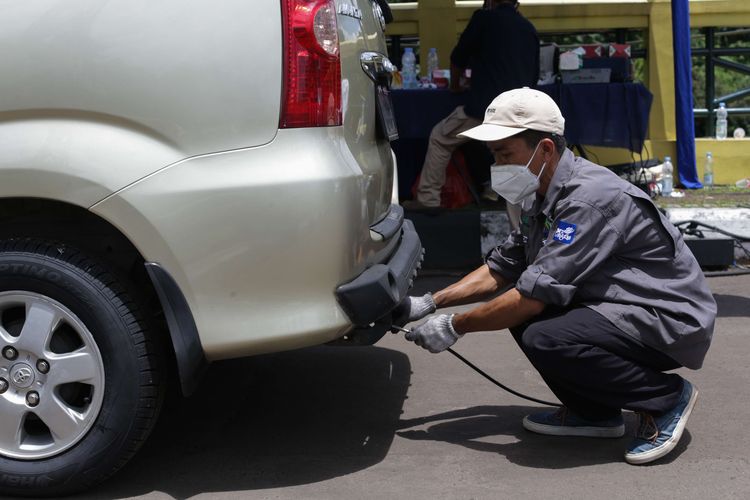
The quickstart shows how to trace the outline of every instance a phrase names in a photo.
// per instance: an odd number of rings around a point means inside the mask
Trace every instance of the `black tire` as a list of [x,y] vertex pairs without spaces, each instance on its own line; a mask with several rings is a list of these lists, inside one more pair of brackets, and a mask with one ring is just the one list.
[[[86,338],[93,338],[103,366],[103,378],[97,379],[104,390],[91,391],[88,397],[69,404],[84,405],[98,398],[97,411],[90,411],[89,427],[71,434],[73,443],[56,453],[53,433],[44,434],[44,426],[34,432],[51,441],[50,455],[42,458],[13,456],[12,439],[0,452],[0,494],[23,496],[47,496],[68,494],[88,488],[112,475],[132,457],[146,439],[158,416],[164,393],[163,346],[151,339],[136,305],[125,291],[127,287],[93,259],[69,247],[36,239],[12,239],[0,242],[0,294],[4,293],[11,308],[15,291],[20,291],[37,300],[50,300],[50,304],[61,304],[77,317],[90,334]],[[15,317],[16,323],[27,321],[9,312],[0,310],[0,327],[5,320],[6,334]],[[19,411],[17,399],[12,409],[7,399],[10,389],[0,396],[0,412],[5,405],[7,413]],[[49,361],[52,366],[47,373],[49,386],[53,385],[54,361]],[[21,426],[31,425],[36,417],[23,417]],[[27,356],[29,367],[40,362]],[[50,338],[63,335],[54,330]],[[6,344],[0,334],[1,349]],[[40,386],[43,375],[37,374]],[[10,363],[3,357],[0,361]]]

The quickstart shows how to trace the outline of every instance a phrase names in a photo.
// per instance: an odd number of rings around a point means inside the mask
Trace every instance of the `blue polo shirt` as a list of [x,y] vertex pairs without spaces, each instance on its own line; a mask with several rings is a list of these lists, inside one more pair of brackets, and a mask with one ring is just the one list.
[[482,120],[487,107],[496,96],[505,91],[526,86],[531,87],[536,85],[539,75],[539,40],[534,26],[510,5],[502,4],[491,10],[476,10],[451,55],[452,64],[461,68],[471,68],[471,87],[466,97],[465,112],[469,116]]

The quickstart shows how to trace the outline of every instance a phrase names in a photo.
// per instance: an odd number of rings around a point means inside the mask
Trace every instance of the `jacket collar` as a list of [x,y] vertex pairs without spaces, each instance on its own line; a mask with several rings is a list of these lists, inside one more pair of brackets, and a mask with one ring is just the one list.
[[545,197],[537,200],[533,210],[536,214],[540,210],[546,217],[550,217],[555,206],[558,200],[562,194],[565,186],[572,177],[575,157],[571,150],[566,149],[561,156],[547,190]]

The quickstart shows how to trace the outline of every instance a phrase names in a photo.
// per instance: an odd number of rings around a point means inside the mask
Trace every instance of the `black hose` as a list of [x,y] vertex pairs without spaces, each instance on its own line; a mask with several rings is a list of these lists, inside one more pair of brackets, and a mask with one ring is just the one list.
[[714,271],[704,272],[704,276],[709,277],[725,277],[738,276],[750,274],[750,269],[731,269],[724,271]]
[[542,400],[527,396],[508,387],[500,383],[452,349],[450,347],[446,350],[463,362],[492,383],[504,390],[516,396],[534,402],[546,405],[558,407],[562,407],[563,405],[556,403]]
[[[450,348],[447,348],[448,353],[449,352],[475,371],[494,384],[504,390],[523,399],[524,399],[546,405],[558,407],[562,407],[563,405],[534,398],[513,390],[497,381],[465,358]],[[405,333],[409,333],[411,332],[404,327],[392,324],[391,329],[401,331]]]
[[[684,232],[689,232],[694,229],[698,226],[702,226],[718,233],[723,234],[741,242],[750,242],[750,237],[738,235],[711,225],[696,221],[692,220],[687,220],[675,224],[675,226],[679,228]],[[682,230],[681,226],[686,224],[690,225],[684,230]]]

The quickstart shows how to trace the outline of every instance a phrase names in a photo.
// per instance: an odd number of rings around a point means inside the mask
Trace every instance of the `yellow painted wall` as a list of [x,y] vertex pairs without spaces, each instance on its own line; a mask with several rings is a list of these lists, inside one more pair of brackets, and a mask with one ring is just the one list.
[[738,180],[745,178],[750,178],[750,139],[735,139],[719,140],[698,138],[696,142],[696,154],[698,166],[699,178],[702,178],[706,152],[711,152],[714,159],[714,184],[733,184]]
[[[616,28],[634,28],[649,29],[646,85],[654,96],[649,125],[649,140],[644,148],[643,157],[676,156],[676,136],[671,13],[671,0],[521,0],[521,12],[534,23],[543,39],[544,31],[581,31]],[[392,4],[395,22],[389,25],[387,34],[420,35],[421,58],[426,61],[426,54],[430,47],[438,48],[441,67],[449,67],[448,57],[459,35],[465,27],[473,11],[481,7],[482,1],[456,2],[452,0],[421,0],[417,3]],[[750,139],[718,141],[698,138],[696,142],[697,169],[701,177],[705,151],[711,151],[715,159],[715,184],[730,184],[741,178],[750,177]],[[691,27],[724,26],[750,26],[750,0],[690,0]],[[606,148],[590,148],[602,164],[612,164],[630,161],[631,153],[625,150]]]

